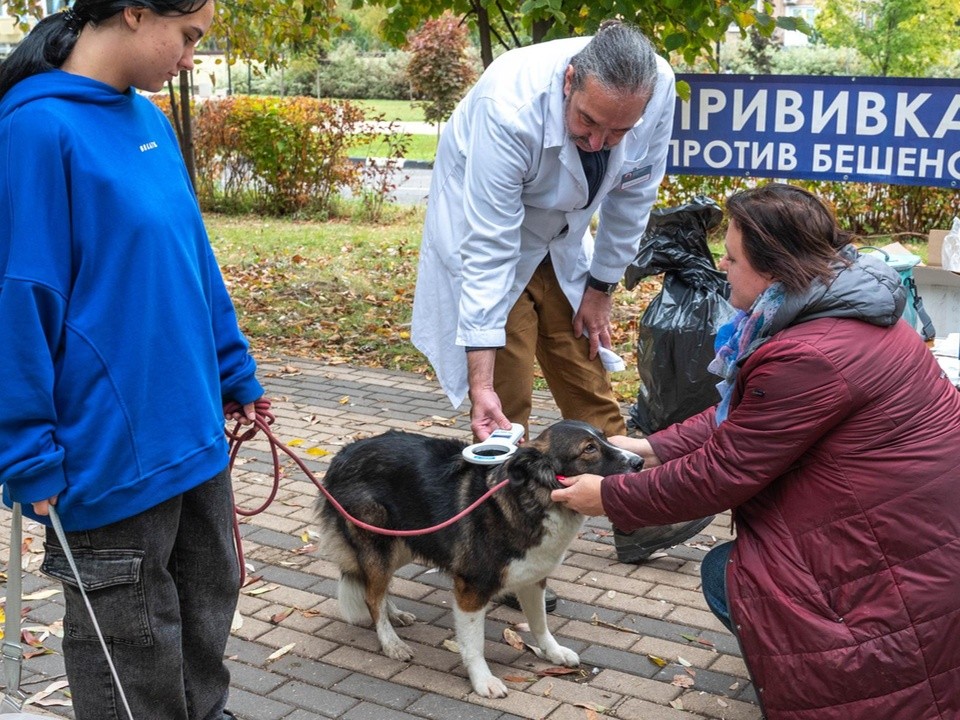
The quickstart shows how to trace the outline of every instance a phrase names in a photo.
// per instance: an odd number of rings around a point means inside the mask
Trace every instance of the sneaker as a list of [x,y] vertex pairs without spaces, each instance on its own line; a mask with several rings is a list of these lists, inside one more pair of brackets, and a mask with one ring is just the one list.
[[[494,600],[516,610],[521,611],[519,601],[515,594],[511,593],[504,593],[494,598]],[[556,593],[548,587],[545,590],[545,611],[550,614],[556,610],[558,600]]]
[[614,528],[614,543],[618,560],[625,563],[640,563],[647,559],[656,551],[674,546],[683,542],[698,534],[702,530],[709,525],[715,516],[703,518],[676,524],[641,528],[631,533],[624,533]]

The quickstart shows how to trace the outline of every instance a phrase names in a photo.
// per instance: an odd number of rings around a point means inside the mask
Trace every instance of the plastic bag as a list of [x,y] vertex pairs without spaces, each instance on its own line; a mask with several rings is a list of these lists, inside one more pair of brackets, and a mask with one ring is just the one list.
[[636,258],[625,271],[624,285],[631,290],[645,277],[664,273],[662,290],[648,305],[638,323],[637,355],[640,384],[636,404],[629,410],[632,423],[646,435],[693,415],[720,401],[716,385],[719,379],[706,369],[715,354],[714,341],[718,328],[731,319],[736,311],[728,302],[729,290],[725,274],[717,270],[707,243],[707,232],[719,225],[723,214],[716,202],[698,195],[693,202],[678,207],[653,211]]
[[951,228],[944,237],[941,254],[941,264],[944,269],[956,272],[960,272],[960,218],[954,217]]

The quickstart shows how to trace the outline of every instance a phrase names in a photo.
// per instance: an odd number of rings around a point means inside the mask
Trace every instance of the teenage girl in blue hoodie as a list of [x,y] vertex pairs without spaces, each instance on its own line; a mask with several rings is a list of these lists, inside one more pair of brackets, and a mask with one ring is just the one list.
[[[22,502],[26,514],[45,522],[49,504],[56,504],[135,718],[223,720],[229,683],[223,655],[237,599],[239,574],[232,534],[233,507],[223,427],[225,403],[238,402],[248,422],[263,391],[214,257],[174,133],[164,116],[135,90],[158,91],[182,70],[192,69],[194,49],[215,18],[213,0],[77,0],[71,9],[43,19],[0,68],[0,398],[0,474],[5,502]],[[56,537],[48,530],[43,571],[63,581],[66,601],[63,649],[77,720],[127,716],[113,691],[108,667]]]

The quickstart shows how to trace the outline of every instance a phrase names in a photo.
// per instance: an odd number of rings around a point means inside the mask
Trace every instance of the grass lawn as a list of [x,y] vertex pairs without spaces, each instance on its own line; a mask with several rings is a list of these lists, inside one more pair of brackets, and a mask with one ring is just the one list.
[[[320,361],[412,371],[433,375],[428,363],[410,342],[410,322],[423,213],[422,208],[394,207],[384,223],[374,224],[344,219],[322,221],[205,214],[206,224],[241,324],[258,358],[309,357]],[[638,383],[635,352],[637,321],[651,298],[659,291],[660,281],[653,277],[632,290],[620,289],[614,297],[614,349],[626,359],[626,370],[613,374],[615,392],[626,402],[635,402]]]
[[[407,150],[403,156],[408,160],[413,160],[431,162],[435,159],[438,137],[434,135],[408,134],[408,141]],[[355,145],[347,150],[348,157],[380,157],[387,156],[390,151],[385,142]]]
[[365,99],[363,100],[351,100],[350,102],[367,109],[369,115],[382,115],[386,121],[394,120],[409,122],[425,122],[423,108],[413,102],[403,100]]

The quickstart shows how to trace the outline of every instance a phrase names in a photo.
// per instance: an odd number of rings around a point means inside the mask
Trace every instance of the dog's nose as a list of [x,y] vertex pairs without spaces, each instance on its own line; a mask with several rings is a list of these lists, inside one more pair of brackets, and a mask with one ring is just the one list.
[[631,471],[637,472],[641,470],[643,466],[644,462],[641,456],[630,453],[631,457],[628,458],[628,463]]

